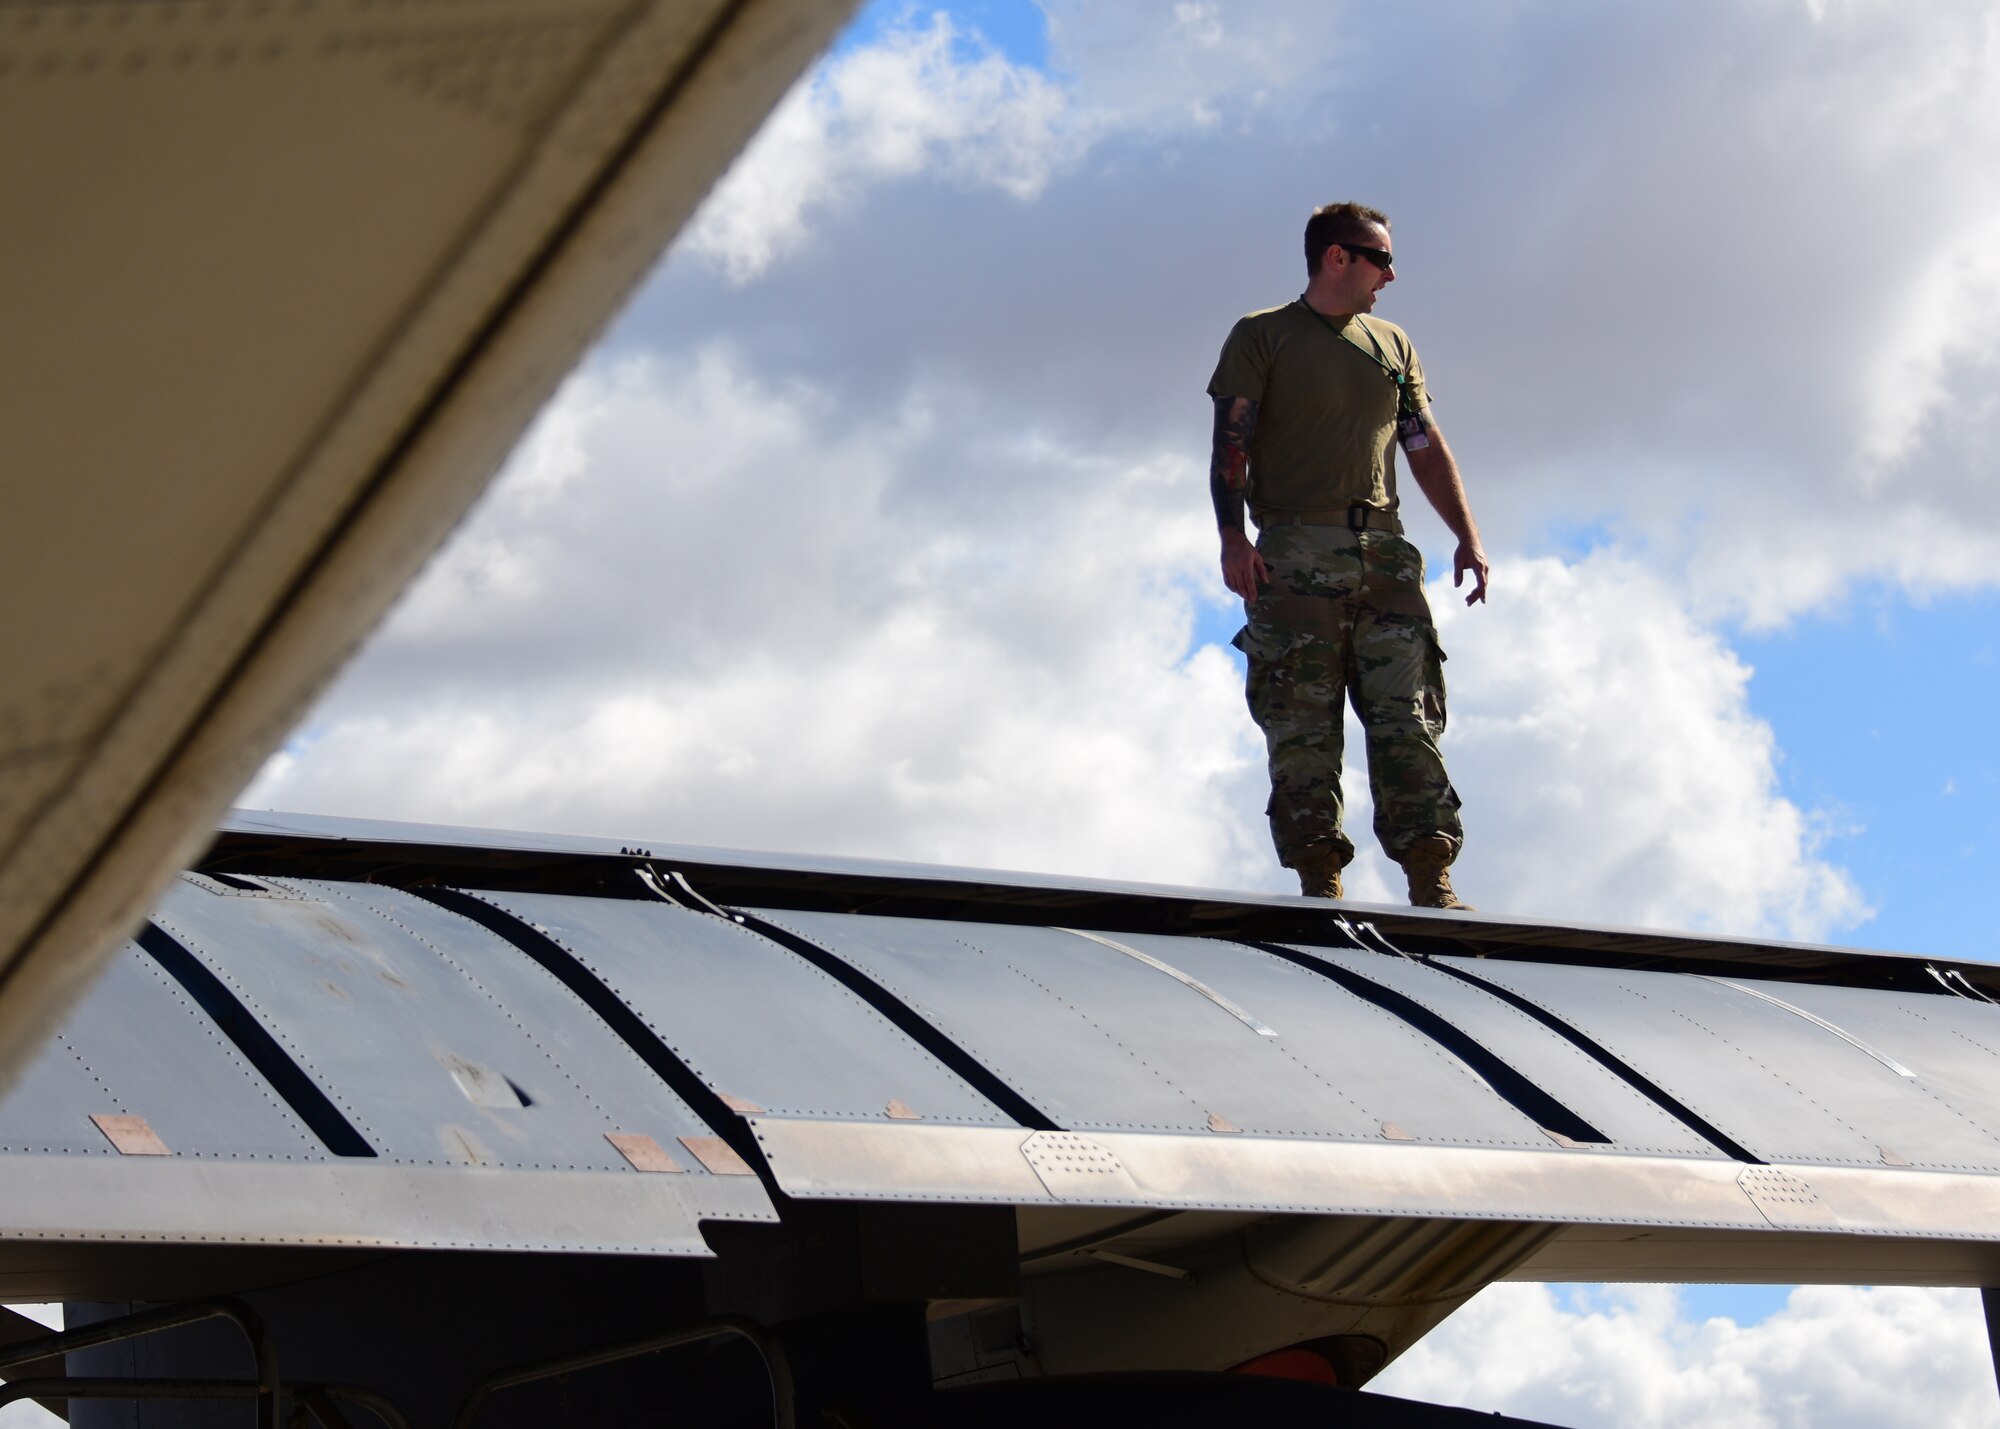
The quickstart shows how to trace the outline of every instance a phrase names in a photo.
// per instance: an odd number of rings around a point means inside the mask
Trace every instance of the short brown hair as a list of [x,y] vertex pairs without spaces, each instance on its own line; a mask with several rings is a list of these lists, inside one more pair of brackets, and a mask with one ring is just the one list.
[[1368,243],[1374,236],[1368,230],[1372,224],[1387,230],[1390,226],[1388,217],[1377,209],[1352,201],[1324,205],[1313,212],[1305,226],[1304,249],[1309,276],[1317,275],[1326,250],[1331,245],[1345,243]]

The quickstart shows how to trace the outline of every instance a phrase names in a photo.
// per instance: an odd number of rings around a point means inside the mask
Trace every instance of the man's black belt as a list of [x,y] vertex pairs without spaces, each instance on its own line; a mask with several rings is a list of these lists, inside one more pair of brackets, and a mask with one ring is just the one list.
[[1283,511],[1266,513],[1257,520],[1260,529],[1277,525],[1299,525],[1345,527],[1354,531],[1369,530],[1401,535],[1404,530],[1397,514],[1366,505],[1356,504],[1345,508],[1314,511]]

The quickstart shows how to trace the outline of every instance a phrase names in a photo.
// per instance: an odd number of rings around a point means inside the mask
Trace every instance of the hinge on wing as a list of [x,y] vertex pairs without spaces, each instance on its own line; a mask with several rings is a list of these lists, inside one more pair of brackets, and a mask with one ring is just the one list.
[[1995,999],[1971,983],[1966,977],[1963,972],[1957,969],[1950,969],[1947,975],[1953,979],[1970,994],[1980,1000],[1998,1005]]
[[[1362,921],[1354,922],[1343,916],[1337,916],[1335,922],[1360,949],[1366,951],[1384,951],[1409,961],[1421,963],[1427,960],[1425,955],[1409,953],[1391,942],[1372,922]],[[1378,946],[1371,949],[1361,936],[1364,931]]]
[[697,891],[681,872],[669,869],[663,871],[650,863],[640,865],[635,871],[642,884],[660,899],[676,906],[705,912],[737,924],[745,923],[743,917],[727,911]]
[[677,907],[685,906],[669,893],[657,871],[650,864],[642,864],[633,870],[641,884],[658,899]]
[[1926,963],[1925,970],[1947,993],[1962,998],[2000,1005],[2000,1001],[1990,996],[1971,984],[1961,971],[1954,969],[1939,970],[1935,965]]

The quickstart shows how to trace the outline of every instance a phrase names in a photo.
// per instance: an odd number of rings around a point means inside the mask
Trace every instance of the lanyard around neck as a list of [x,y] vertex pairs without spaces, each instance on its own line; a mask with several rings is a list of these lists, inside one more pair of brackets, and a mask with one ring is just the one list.
[[1373,331],[1365,324],[1358,324],[1369,339],[1370,347],[1364,347],[1350,335],[1348,328],[1358,323],[1358,318],[1351,318],[1347,325],[1336,327],[1327,316],[1311,306],[1302,294],[1297,302],[1331,332],[1375,362],[1396,386],[1399,415],[1413,415],[1414,404],[1407,382],[1407,374],[1389,361]]

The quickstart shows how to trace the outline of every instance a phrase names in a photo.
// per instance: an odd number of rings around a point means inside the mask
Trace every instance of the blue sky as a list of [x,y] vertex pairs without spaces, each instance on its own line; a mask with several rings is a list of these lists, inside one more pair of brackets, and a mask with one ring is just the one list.
[[1980,894],[1990,877],[1984,861],[2000,846],[2000,755],[1992,741],[1992,722],[2000,681],[1995,661],[2000,602],[1990,594],[1957,594],[1918,604],[1892,592],[1863,590],[1831,612],[1802,619],[1784,631],[1738,638],[1737,649],[1757,670],[1750,687],[1752,706],[1772,724],[1784,754],[1779,770],[1787,793],[1803,805],[1827,810],[1837,830],[1828,848],[1849,867],[1877,915],[1842,937],[1858,946],[2000,961],[2000,949]]
[[862,6],[832,49],[836,56],[878,41],[887,30],[909,22],[912,17],[935,12],[948,13],[970,35],[991,46],[1016,64],[1045,68],[1051,60],[1047,19],[1041,8],[1031,0],[982,0],[946,5],[921,5],[908,0],[878,0]]
[[[1208,369],[1231,321],[1299,291],[1298,227],[1315,203],[1356,196],[1394,214],[1400,275],[1377,310],[1416,339],[1496,566],[1493,604],[1469,613],[1433,590],[1453,690],[1449,758],[1470,832],[1454,878],[1492,912],[1993,957],[1980,860],[1995,846],[1989,725],[2000,598],[2000,194],[2000,23],[1984,0],[1690,0],[1672,7],[1234,0],[873,5],[787,99],[527,439],[482,505],[245,801],[258,806],[1243,888],[1286,888],[1267,841],[1261,745],[1244,712],[1205,490]],[[1962,1422],[1991,1370],[1966,1358],[1977,1311],[1945,1292],[1628,1291],[1503,1285],[1417,1348],[1407,1384],[1459,1384],[1480,1403],[1578,1424]],[[1838,1381],[1854,1339],[1889,1346],[1923,1394],[1885,1411]],[[1557,1401],[1496,1377],[1526,1325],[1565,1344]],[[1354,897],[1399,899],[1353,782]],[[1728,1422],[1701,1408],[1724,1366],[1758,1414]],[[1407,515],[1434,572],[1450,560],[1441,525],[1421,508]]]

